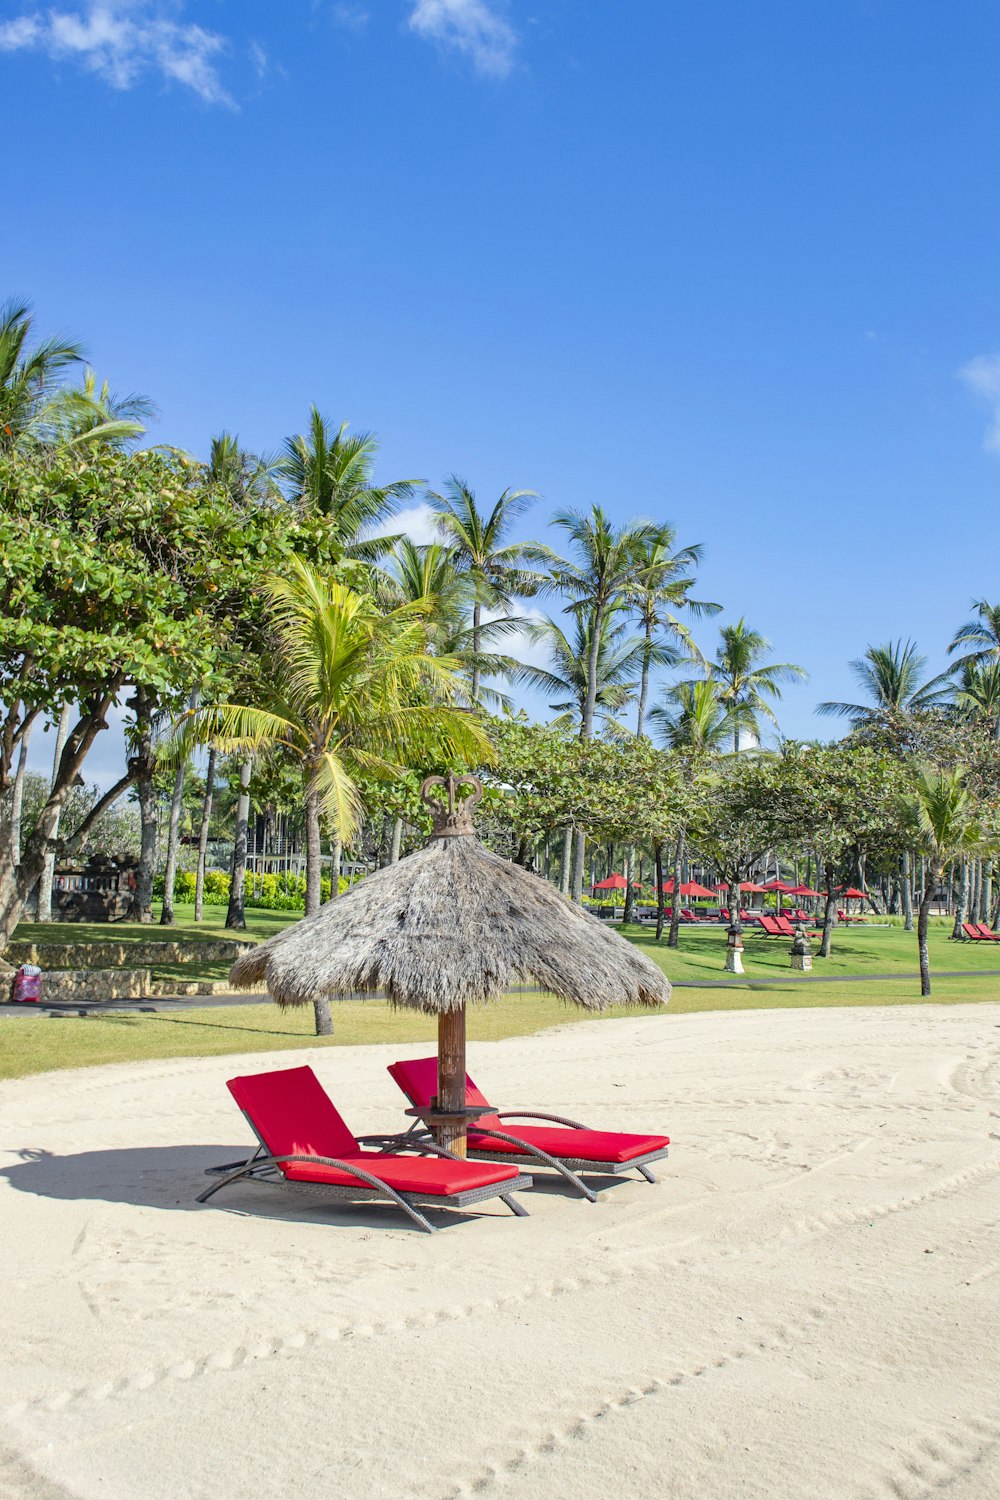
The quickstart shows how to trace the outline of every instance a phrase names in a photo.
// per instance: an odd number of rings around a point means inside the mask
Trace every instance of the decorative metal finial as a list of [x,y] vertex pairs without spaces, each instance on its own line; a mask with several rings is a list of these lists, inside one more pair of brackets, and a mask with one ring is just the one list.
[[[434,775],[424,779],[421,786],[421,798],[430,809],[433,820],[432,837],[437,838],[470,835],[475,833],[472,811],[482,798],[483,786],[479,777],[472,775],[455,775],[450,773],[445,777]],[[470,785],[474,788],[471,794],[461,799],[456,795],[458,787]],[[433,793],[436,787],[446,788],[447,800]]]

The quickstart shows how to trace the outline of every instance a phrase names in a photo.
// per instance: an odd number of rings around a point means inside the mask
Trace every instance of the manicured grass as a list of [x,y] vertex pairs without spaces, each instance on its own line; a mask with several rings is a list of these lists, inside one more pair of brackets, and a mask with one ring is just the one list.
[[[0,1017],[0,1078],[12,1078],[50,1070],[129,1061],[370,1043],[436,1041],[434,1018],[392,1010],[381,1000],[337,1003],[334,1008],[335,1037],[321,1040],[314,1036],[312,1008],[283,1013],[271,1004],[189,1010],[167,1016],[161,1013],[13,1018]],[[714,1010],[746,1010],[966,1002],[1000,1000],[1000,946],[948,942],[949,923],[933,926],[930,937],[932,969],[976,970],[970,977],[934,978],[932,1001],[920,1002],[918,983],[913,977],[816,984],[810,976],[794,977],[789,967],[788,942],[745,937],[746,984],[675,990],[667,1015]],[[815,975],[839,976],[915,973],[917,964],[915,936],[901,929],[838,928],[830,960],[816,960]],[[538,994],[519,994],[469,1014],[469,1036],[476,1041],[528,1035],[554,1026],[596,1019],[588,1013]],[[725,943],[723,928],[683,929],[678,951],[656,943],[649,928],[628,928],[625,936],[649,953],[673,981],[722,979]],[[182,919],[173,930],[138,925],[111,929],[148,939],[158,931],[179,935],[218,936],[224,919],[224,908],[209,908],[219,920],[202,928]],[[259,940],[289,923],[288,913],[250,913],[251,935]],[[50,942],[91,934],[98,940],[108,937],[108,927],[52,923]],[[184,971],[192,977],[225,972],[225,965],[194,965]],[[608,1018],[638,1014],[622,1007],[607,1013]],[[27,923],[21,933],[38,937],[39,927]]]
[[[430,1050],[436,1045],[436,1021],[419,1013],[395,1012],[382,1001],[336,1003],[334,1010],[335,1036],[316,1039],[311,1008],[282,1013],[272,1004],[191,1010],[168,1016],[157,1014],[36,1016],[14,1019],[0,1018],[0,1078],[14,1078],[45,1071],[110,1063],[323,1046],[341,1047],[361,1044],[426,1042]],[[808,980],[776,979],[761,988],[676,989],[668,1010],[649,1012],[615,1008],[601,1018],[543,995],[527,994],[506,997],[501,1003],[469,1013],[469,1037],[476,1041],[530,1035],[555,1026],[594,1020],[724,1010],[751,1010],[911,1004],[951,1004],[1000,999],[1000,983],[986,974],[980,979],[938,979],[931,1002],[919,1002],[912,980],[812,985]]]
[[[918,971],[917,936],[898,927],[836,927],[829,959],[816,958],[820,941],[813,941],[814,973],[819,976],[914,974]],[[658,945],[651,928],[636,926],[625,928],[623,934],[657,961],[673,981],[710,980],[718,976],[724,966],[726,934],[722,925],[681,928],[679,949],[666,948],[666,934]],[[1000,944],[950,941],[951,921],[932,924],[929,933],[931,970],[976,970],[1000,975]],[[744,966],[747,978],[769,979],[790,972],[788,939],[764,938],[749,927],[744,934]]]
[[298,918],[298,913],[247,908],[247,928],[245,932],[225,930],[226,906],[204,906],[204,921],[196,924],[193,919],[193,905],[180,903],[175,906],[175,924],[168,927],[159,926],[160,903],[154,903],[154,923],[46,923],[22,922],[15,931],[13,939],[34,942],[40,945],[51,943],[183,941],[213,941],[230,938],[242,941],[262,941]]

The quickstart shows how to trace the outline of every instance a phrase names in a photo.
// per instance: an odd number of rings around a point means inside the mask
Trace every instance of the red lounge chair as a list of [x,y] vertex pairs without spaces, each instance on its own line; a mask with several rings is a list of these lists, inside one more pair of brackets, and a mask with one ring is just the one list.
[[[470,1129],[468,1140],[469,1160],[506,1160],[535,1169],[542,1165],[557,1171],[591,1202],[596,1202],[596,1195],[581,1181],[578,1172],[620,1176],[634,1167],[650,1182],[657,1180],[647,1164],[668,1156],[669,1137],[598,1131],[562,1117],[531,1111],[508,1111],[483,1114]],[[391,1064],[387,1070],[415,1107],[427,1108],[437,1091],[437,1061],[434,1057]],[[506,1133],[501,1127],[503,1121],[511,1117],[554,1122],[558,1128],[519,1127],[516,1135]],[[466,1084],[466,1106],[489,1107],[489,1103],[467,1075]]]
[[[221,1188],[242,1178],[292,1184],[343,1199],[390,1199],[428,1233],[435,1229],[415,1205],[462,1209],[497,1195],[519,1217],[528,1213],[510,1193],[531,1186],[531,1178],[520,1174],[516,1165],[491,1167],[465,1161],[431,1142],[411,1142],[413,1150],[431,1152],[435,1158],[399,1154],[398,1145],[386,1146],[386,1137],[354,1138],[310,1067],[306,1066],[231,1079],[226,1084],[259,1141],[258,1149],[245,1161],[206,1169],[221,1178],[197,1198],[202,1204]],[[383,1150],[362,1150],[364,1142],[382,1142]]]
[[790,935],[781,925],[780,920],[770,915],[761,915],[758,921],[758,925],[766,937],[784,937]]
[[968,922],[963,922],[962,927],[963,933],[966,939],[972,941],[1000,941],[1000,935],[995,934],[988,928],[984,931],[985,924]]

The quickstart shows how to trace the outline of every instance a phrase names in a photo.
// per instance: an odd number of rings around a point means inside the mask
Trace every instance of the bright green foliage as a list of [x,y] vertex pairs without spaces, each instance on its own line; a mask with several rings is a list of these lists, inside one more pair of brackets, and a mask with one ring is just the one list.
[[357,777],[394,781],[405,768],[444,758],[455,762],[481,759],[489,747],[475,720],[452,707],[456,696],[455,663],[427,653],[420,603],[382,612],[373,598],[323,578],[296,559],[289,578],[272,577],[266,587],[277,648],[263,676],[257,703],[211,702],[195,716],[197,738],[234,753],[255,754],[274,748],[301,765],[307,791],[322,803],[334,832],[346,842],[356,830],[362,809]]

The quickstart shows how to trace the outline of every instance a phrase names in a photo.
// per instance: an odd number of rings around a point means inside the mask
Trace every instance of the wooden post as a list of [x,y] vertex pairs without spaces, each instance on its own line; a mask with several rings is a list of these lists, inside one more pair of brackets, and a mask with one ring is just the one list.
[[[463,1008],[440,1013],[438,1020],[438,1110],[464,1109],[466,1104],[466,1012]],[[437,1143],[461,1157],[466,1157],[467,1128],[465,1119],[437,1122],[434,1132]]]

